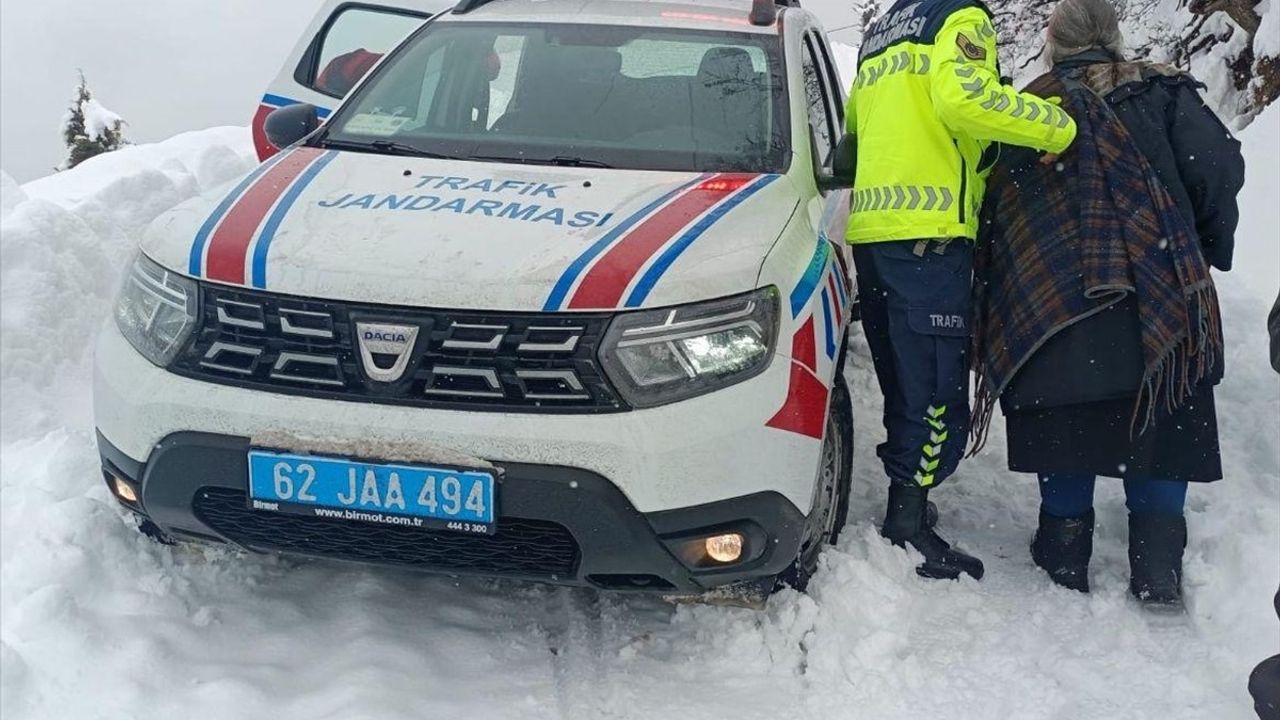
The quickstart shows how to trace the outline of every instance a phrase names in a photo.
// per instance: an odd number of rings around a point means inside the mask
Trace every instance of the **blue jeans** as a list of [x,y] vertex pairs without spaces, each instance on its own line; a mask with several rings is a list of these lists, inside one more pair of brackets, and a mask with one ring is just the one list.
[[[1058,475],[1041,475],[1039,483],[1042,500],[1042,509],[1050,515],[1066,518],[1077,517],[1092,509],[1096,477],[1092,476]],[[1124,484],[1127,505],[1129,512],[1179,514],[1183,513],[1188,484],[1182,481],[1125,479]]]

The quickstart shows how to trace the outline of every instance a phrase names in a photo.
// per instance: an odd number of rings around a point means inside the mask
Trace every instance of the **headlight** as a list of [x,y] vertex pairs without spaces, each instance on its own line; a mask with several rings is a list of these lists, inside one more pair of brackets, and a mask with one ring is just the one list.
[[115,318],[120,332],[147,359],[160,366],[167,366],[192,332],[196,318],[197,286],[193,280],[164,269],[139,253],[125,278],[116,301]]
[[725,299],[671,308],[622,314],[613,321],[602,344],[601,361],[606,372],[624,398],[635,407],[652,407],[700,395],[744,381],[764,371],[772,359],[778,319],[778,290],[770,287],[752,293]]

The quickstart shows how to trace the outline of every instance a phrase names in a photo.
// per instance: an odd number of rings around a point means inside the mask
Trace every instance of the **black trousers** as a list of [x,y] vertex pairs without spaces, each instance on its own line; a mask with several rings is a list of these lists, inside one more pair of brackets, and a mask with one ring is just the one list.
[[1249,690],[1254,700],[1255,706],[1255,711],[1261,720],[1280,720],[1280,654],[1266,660],[1257,666],[1251,675],[1249,683]]
[[966,445],[970,417],[968,349],[970,328],[973,249],[970,241],[960,239],[949,241],[895,241],[854,245],[853,254],[858,278],[862,321],[884,400],[884,418],[888,440],[877,449],[891,482],[931,487],[943,481],[955,471]]

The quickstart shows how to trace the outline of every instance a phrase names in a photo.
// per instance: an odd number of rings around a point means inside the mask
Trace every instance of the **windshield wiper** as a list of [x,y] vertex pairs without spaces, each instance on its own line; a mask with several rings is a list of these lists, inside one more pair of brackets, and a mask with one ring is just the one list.
[[373,151],[382,154],[408,156],[453,160],[464,159],[455,156],[434,152],[405,143],[387,140],[375,140],[368,143],[342,140],[335,140],[322,137],[318,142],[320,146],[325,148],[363,152]]
[[612,168],[612,166],[606,163],[597,160],[573,156],[556,156],[546,161],[549,164],[564,166],[582,167],[605,168]]
[[467,159],[497,162],[507,162],[523,164],[561,166],[576,167],[613,168],[613,166],[602,161],[572,156],[555,156],[550,158],[520,157],[489,155],[473,155]]

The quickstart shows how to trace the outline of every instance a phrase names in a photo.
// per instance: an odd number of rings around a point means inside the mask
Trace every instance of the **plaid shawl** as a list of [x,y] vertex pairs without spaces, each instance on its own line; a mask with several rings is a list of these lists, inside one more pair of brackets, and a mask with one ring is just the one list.
[[974,453],[984,445],[995,403],[1019,369],[1050,337],[1133,294],[1137,303],[1145,370],[1130,428],[1140,434],[1153,422],[1157,407],[1177,408],[1222,360],[1222,340],[1216,292],[1196,233],[1100,93],[1111,91],[1105,75],[1090,70],[1073,76],[1051,73],[1035,80],[1027,90],[1042,97],[1058,97],[1078,126],[1077,140],[1055,167],[1042,165],[1031,151],[1007,151],[992,172],[975,263],[975,317],[972,356],[978,378],[972,435]]

